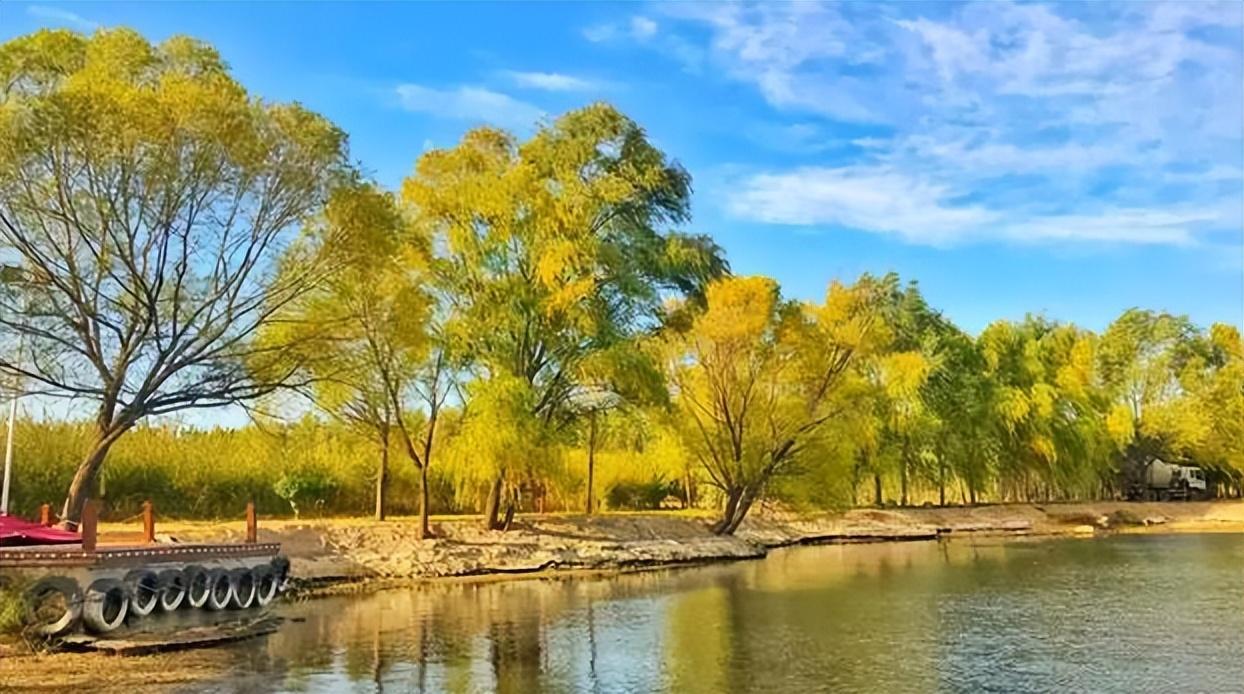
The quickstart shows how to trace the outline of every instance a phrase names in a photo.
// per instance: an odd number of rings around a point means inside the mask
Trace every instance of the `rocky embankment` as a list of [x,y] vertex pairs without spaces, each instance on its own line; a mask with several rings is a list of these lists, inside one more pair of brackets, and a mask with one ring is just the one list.
[[[858,509],[836,514],[801,515],[773,513],[747,521],[735,537],[720,537],[709,532],[707,519],[679,514],[609,514],[594,516],[549,516],[520,518],[509,532],[484,531],[473,517],[433,523],[437,539],[417,540],[414,519],[398,519],[377,523],[359,518],[310,521],[272,521],[261,524],[260,540],[280,542],[292,562],[294,576],[314,582],[352,581],[376,578],[397,579],[517,574],[557,570],[600,571],[764,557],[770,548],[798,544],[924,540],[964,536],[1084,534],[1114,532],[1244,531],[1244,502],[1199,502],[1195,503],[1102,503],[895,509]],[[173,534],[180,540],[239,539],[240,527],[184,525]]]

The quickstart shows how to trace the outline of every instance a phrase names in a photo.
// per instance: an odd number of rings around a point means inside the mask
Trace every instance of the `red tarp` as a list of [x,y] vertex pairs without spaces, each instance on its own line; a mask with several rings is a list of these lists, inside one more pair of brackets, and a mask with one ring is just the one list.
[[38,545],[45,545],[76,544],[81,542],[81,537],[76,533],[47,527],[12,516],[0,516],[0,547]]

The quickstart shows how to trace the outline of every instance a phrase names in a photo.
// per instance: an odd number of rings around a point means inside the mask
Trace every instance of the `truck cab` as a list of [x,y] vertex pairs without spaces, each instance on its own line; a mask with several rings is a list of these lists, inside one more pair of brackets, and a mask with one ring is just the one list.
[[1204,471],[1200,467],[1186,466],[1179,466],[1179,478],[1180,482],[1184,483],[1189,491],[1194,491],[1204,492],[1208,489]]

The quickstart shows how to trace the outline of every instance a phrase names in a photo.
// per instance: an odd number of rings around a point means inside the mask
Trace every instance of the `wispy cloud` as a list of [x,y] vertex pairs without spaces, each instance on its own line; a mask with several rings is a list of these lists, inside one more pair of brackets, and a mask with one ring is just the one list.
[[630,32],[632,36],[639,40],[645,40],[649,39],[657,33],[658,27],[657,23],[653,20],[649,18],[641,16],[634,16],[630,22]]
[[29,16],[54,23],[70,26],[85,31],[93,31],[100,27],[99,23],[67,10],[56,7],[41,5],[28,5],[26,11]]
[[[1244,178],[1239,154],[1244,145],[1244,5],[1237,2],[1137,3],[1101,13],[1085,5],[995,2],[947,6],[915,3],[870,4],[804,3],[676,3],[657,6],[660,40],[641,40],[622,30],[611,36],[666,53],[669,40],[682,41],[693,57],[729,80],[751,85],[790,134],[802,136],[804,157],[820,156],[822,166],[756,171],[729,205],[740,217],[783,224],[844,226],[896,234],[912,242],[941,243],[978,238],[1058,242],[1191,243],[1208,233],[1238,228],[1241,214],[1221,214],[1223,209],[1244,207]],[[788,138],[774,137],[775,149],[789,149]],[[870,133],[843,139],[843,129]]]
[[754,174],[733,183],[729,212],[736,218],[779,225],[838,228],[894,235],[915,244],[942,246],[987,238],[1027,243],[1077,242],[1188,245],[1194,243],[1199,231],[1224,220],[1219,210],[1212,208],[1122,208],[1103,205],[1094,210],[1068,214],[1047,214],[997,209],[975,202],[965,202],[960,193],[936,181],[885,167],[849,166],[839,168],[806,166],[790,172]]
[[583,36],[591,42],[600,43],[628,39],[643,42],[649,41],[658,33],[659,25],[651,18],[637,15],[629,18],[629,20],[621,22],[609,22],[588,27],[582,31]]
[[402,107],[410,111],[443,118],[493,124],[516,130],[526,130],[531,128],[544,116],[544,112],[538,107],[505,94],[480,87],[462,86],[446,89],[438,89],[415,84],[401,84],[395,88],[395,93]]
[[600,83],[592,80],[559,73],[543,72],[503,71],[503,76],[517,86],[523,88],[557,92],[572,92],[591,91],[600,88]]
[[978,227],[997,218],[994,213],[973,205],[957,206],[950,201],[951,191],[935,183],[917,179],[892,169],[873,167],[803,167],[789,172],[755,174],[736,184],[738,193],[732,196],[729,211],[737,217],[753,221],[796,226],[831,226],[894,234],[914,241],[941,244],[957,240],[965,229]]

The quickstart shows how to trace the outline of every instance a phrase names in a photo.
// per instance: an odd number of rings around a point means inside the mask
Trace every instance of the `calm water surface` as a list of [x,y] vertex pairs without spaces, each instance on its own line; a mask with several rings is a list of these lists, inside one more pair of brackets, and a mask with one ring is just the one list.
[[776,552],[763,561],[626,575],[609,579],[441,585],[281,607],[289,620],[278,634],[237,647],[238,670],[220,691],[518,692],[1244,692],[1244,534],[1209,534],[1014,541],[968,541],[795,548]]

